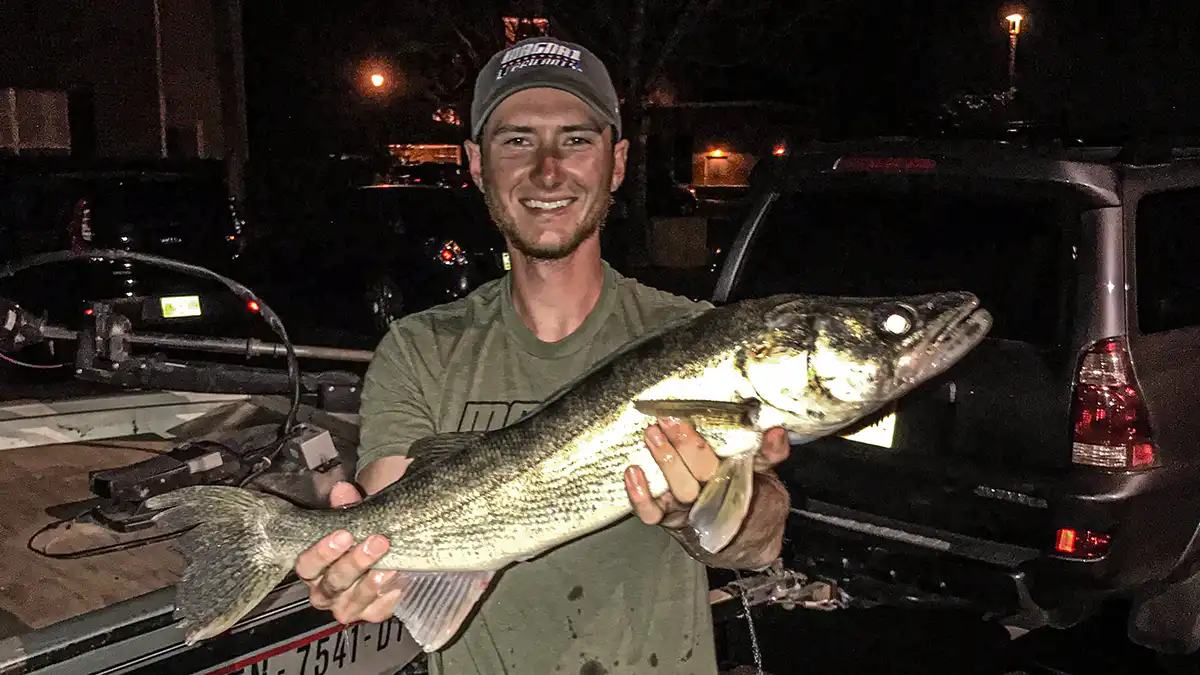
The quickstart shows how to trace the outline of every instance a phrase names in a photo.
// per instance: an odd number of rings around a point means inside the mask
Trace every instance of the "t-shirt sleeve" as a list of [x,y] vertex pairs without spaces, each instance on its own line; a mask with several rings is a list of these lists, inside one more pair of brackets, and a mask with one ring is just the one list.
[[372,462],[382,457],[406,455],[412,442],[436,433],[436,424],[429,402],[421,385],[420,362],[417,352],[418,346],[411,332],[394,325],[376,349],[365,376],[360,405],[360,430],[356,476]]

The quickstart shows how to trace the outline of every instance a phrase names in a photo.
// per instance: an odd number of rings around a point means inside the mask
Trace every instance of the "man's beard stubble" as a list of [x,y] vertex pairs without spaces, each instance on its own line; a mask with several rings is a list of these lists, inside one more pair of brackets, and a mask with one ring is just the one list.
[[[582,243],[602,229],[607,219],[612,201],[610,195],[606,195],[596,200],[582,217],[575,230],[567,241],[559,245],[549,246],[542,246],[524,239],[515,220],[505,208],[490,178],[485,160],[481,171],[484,185],[484,197],[490,216],[500,231],[516,250],[530,259],[550,261],[563,259],[573,253]],[[607,194],[611,185],[611,171],[605,171],[609,177],[601,188]]]

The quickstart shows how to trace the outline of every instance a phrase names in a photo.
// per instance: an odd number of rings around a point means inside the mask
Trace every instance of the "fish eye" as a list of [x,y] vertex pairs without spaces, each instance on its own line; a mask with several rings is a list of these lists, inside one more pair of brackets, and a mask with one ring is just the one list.
[[905,336],[914,328],[916,316],[915,311],[906,305],[896,305],[884,311],[880,323],[880,327],[885,333],[895,336]]

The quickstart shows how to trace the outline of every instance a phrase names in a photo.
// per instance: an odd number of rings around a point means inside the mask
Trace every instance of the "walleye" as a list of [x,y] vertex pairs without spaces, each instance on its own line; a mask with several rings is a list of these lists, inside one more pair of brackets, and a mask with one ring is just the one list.
[[859,420],[953,365],[985,337],[992,319],[971,293],[957,292],[892,298],[848,298],[784,295],[742,301],[694,315],[630,344],[563,388],[518,422],[495,431],[443,433],[417,441],[409,451],[414,460],[401,480],[354,505],[340,509],[306,509],[262,492],[223,486],[192,486],[146,500],[160,524],[171,529],[194,526],[180,542],[189,563],[176,589],[175,612],[190,644],[221,634],[258,605],[287,575],[301,552],[334,530],[347,529],[358,541],[376,532],[390,539],[390,549],[375,567],[398,571],[392,584],[405,590],[393,611],[426,652],[437,651],[455,636],[497,572],[632,515],[622,477],[627,466],[640,465],[656,497],[669,490],[666,480],[645,445],[643,431],[663,415],[689,419],[723,460],[688,513],[704,549],[717,553],[736,535],[751,501],[753,460],[766,429],[784,426],[797,444],[830,434]]

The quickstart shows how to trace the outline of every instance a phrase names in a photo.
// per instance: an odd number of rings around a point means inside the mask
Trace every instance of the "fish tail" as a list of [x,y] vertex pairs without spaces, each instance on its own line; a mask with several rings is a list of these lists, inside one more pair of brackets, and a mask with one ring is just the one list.
[[278,497],[241,488],[220,486],[191,486],[151,498],[146,501],[147,508],[167,510],[155,516],[156,523],[169,530],[195,526],[181,537],[179,548],[189,563],[176,587],[174,615],[186,635],[187,646],[222,633],[255,608],[289,573],[297,556],[311,543],[302,536],[304,520],[301,509]]

